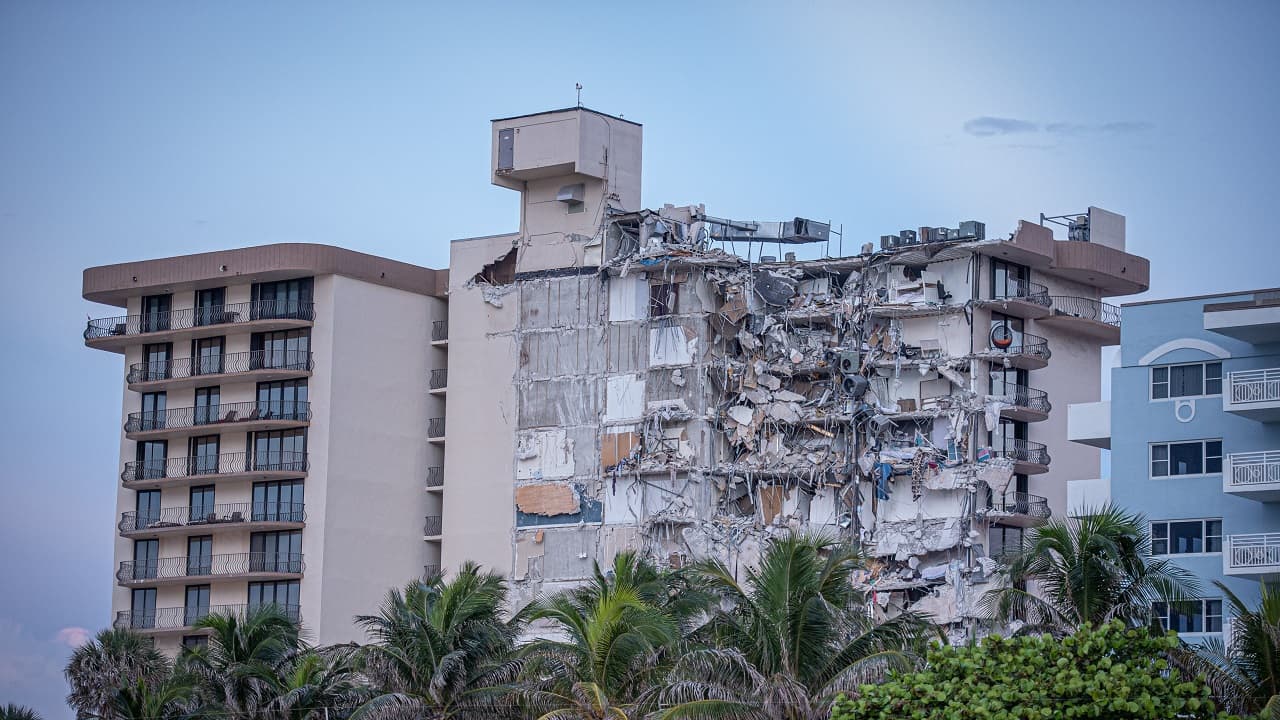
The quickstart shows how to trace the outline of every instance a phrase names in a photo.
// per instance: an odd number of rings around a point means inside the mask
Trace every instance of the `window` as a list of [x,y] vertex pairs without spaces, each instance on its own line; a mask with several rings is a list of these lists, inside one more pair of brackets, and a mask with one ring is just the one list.
[[306,320],[312,318],[312,277],[291,280],[254,284],[252,288],[252,319],[275,318],[293,318]]
[[210,585],[205,585],[186,586],[186,593],[184,609],[184,626],[190,626],[209,614],[210,608]]
[[1160,555],[1218,553],[1222,552],[1222,521],[1218,519],[1163,521],[1151,522],[1152,555]]
[[670,315],[677,313],[678,295],[678,285],[671,283],[652,283],[650,287],[649,313],[650,317],[658,317]]
[[134,541],[134,556],[133,579],[148,579],[157,577],[158,565],[158,539],[148,539]]
[[220,418],[220,386],[211,386],[213,387],[196,388],[195,395],[194,423],[198,425],[218,422]]
[[1171,603],[1161,602],[1152,603],[1153,613],[1160,622],[1162,628],[1180,633],[1222,633],[1222,600],[1217,598],[1205,598]]
[[1151,477],[1159,477],[1210,474],[1222,473],[1222,440],[1198,440],[1174,443],[1157,443],[1151,445]]
[[291,330],[267,333],[256,333],[251,338],[251,354],[250,369],[273,368],[304,370],[308,369],[310,330]]
[[161,492],[157,490],[138,491],[136,497],[134,530],[140,530],[145,529],[159,522],[161,518],[160,501]]
[[295,531],[252,533],[250,537],[250,570],[257,572],[301,573],[302,553],[302,531]]
[[994,525],[989,530],[989,545],[987,549],[988,556],[997,558],[1007,553],[1019,550],[1022,546],[1024,529],[1016,527],[1008,527],[1001,525]]
[[141,413],[140,417],[141,423],[140,430],[149,430],[164,429],[166,417],[166,392],[144,393],[141,399]]
[[187,650],[195,650],[201,648],[207,647],[208,643],[208,636],[204,635],[184,635],[182,638],[182,647]]
[[151,381],[167,379],[171,376],[172,345],[169,343],[145,344],[143,350],[144,374],[141,381]]
[[1210,362],[1151,367],[1151,399],[1162,399],[1220,395],[1222,391],[1222,371],[1221,362]]
[[189,521],[194,522],[216,521],[215,492],[215,486],[210,485],[192,487],[189,492]]
[[993,451],[1004,454],[1013,453],[1025,448],[1028,429],[1027,423],[1013,420],[1001,419],[996,429],[989,431],[989,444]]
[[285,480],[287,481],[264,482],[254,483],[252,491],[253,502],[252,515],[254,521],[269,521],[302,522],[304,514],[303,485],[302,480]]
[[296,621],[298,617],[299,593],[300,583],[296,580],[291,581],[263,582],[249,582],[248,587],[248,606],[252,608],[267,604],[277,605]]
[[996,299],[1024,297],[1029,294],[1030,271],[1028,267],[994,259],[992,263],[992,271],[991,298]]
[[138,442],[136,446],[136,462],[135,479],[158,479],[166,477],[167,463],[167,441],[146,441]]
[[306,379],[259,383],[257,387],[257,410],[263,418],[304,420],[307,418],[307,410],[308,388]]
[[216,474],[219,470],[220,436],[216,435],[192,437],[189,441],[188,474],[195,475]]
[[156,611],[156,588],[139,588],[133,590],[131,596],[131,627],[137,629],[154,628]]
[[192,375],[218,374],[224,372],[224,338],[220,337],[196,339],[192,343],[192,360],[193,364]]
[[255,433],[252,440],[253,454],[253,468],[259,470],[292,471],[303,472],[306,468],[305,456],[306,448],[306,435],[303,429],[262,432]]
[[142,297],[142,305],[141,332],[156,332],[170,329],[171,295],[160,295],[146,296]]
[[201,326],[233,321],[224,311],[225,299],[225,287],[197,290],[195,299],[196,317],[196,325]]
[[209,575],[213,573],[212,560],[212,536],[193,536],[188,538],[188,546],[186,575],[191,576],[200,576]]

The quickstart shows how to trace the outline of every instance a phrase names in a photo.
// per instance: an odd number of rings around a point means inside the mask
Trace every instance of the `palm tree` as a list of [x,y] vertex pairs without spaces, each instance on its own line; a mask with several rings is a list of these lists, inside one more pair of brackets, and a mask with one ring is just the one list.
[[660,693],[658,718],[826,718],[837,695],[855,691],[858,685],[883,676],[891,669],[912,667],[923,644],[925,624],[913,614],[905,614],[877,626],[868,615],[865,595],[853,585],[852,575],[864,562],[856,548],[826,536],[796,533],[773,541],[765,550],[758,569],[748,570],[743,583],[719,560],[707,560],[692,566],[711,592],[720,598],[720,608],[699,633],[707,646],[686,650],[672,669]]
[[536,601],[528,608],[529,620],[546,624],[559,639],[541,638],[522,648],[521,655],[529,664],[524,668],[522,697],[533,711],[541,713],[540,720],[627,718],[639,715],[685,627],[694,615],[697,607],[680,593],[681,580],[675,575],[659,572],[654,566],[633,553],[619,553],[608,575],[595,565],[592,583]]
[[1232,645],[1227,649],[1220,640],[1206,640],[1191,648],[1199,662],[1189,662],[1183,665],[1193,673],[1206,675],[1215,692],[1233,712],[1244,714],[1260,713],[1263,718],[1280,718],[1280,589],[1261,582],[1261,598],[1257,608],[1250,608],[1222,582],[1214,581],[1232,609]]
[[450,718],[493,717],[510,696],[506,690],[518,667],[510,656],[523,619],[502,620],[507,591],[502,577],[467,562],[450,581],[437,575],[389,592],[377,616],[358,616],[355,621],[367,630],[373,641],[361,649],[360,665],[377,693],[352,714],[357,719],[444,717]]
[[345,645],[304,651],[294,654],[277,667],[271,694],[272,698],[264,707],[261,717],[281,720],[338,720],[347,716],[371,694],[356,667],[354,659],[359,646]]
[[34,710],[25,706],[10,703],[0,707],[0,720],[42,720],[41,716]]
[[214,708],[222,718],[256,719],[274,699],[279,669],[304,649],[298,625],[283,609],[272,603],[250,608],[244,613],[210,614],[199,620],[193,627],[211,631],[207,646],[185,650],[179,659],[178,670],[193,683],[201,705]]
[[[1076,517],[1051,520],[1048,524],[1031,530],[1024,539],[1021,547],[1002,560],[1000,573],[1008,584],[983,596],[982,603],[987,613],[998,622],[1024,621],[1032,628],[1045,628],[1067,633],[1086,623],[1100,625],[1117,618],[1132,625],[1150,624],[1152,602],[1176,602],[1198,589],[1194,575],[1166,559],[1152,558],[1148,526],[1142,514],[1130,513],[1109,504]],[[1028,588],[1034,582],[1035,592]]]
[[71,689],[66,701],[76,712],[78,718],[99,718],[103,720],[114,720],[118,718],[115,701],[117,692],[122,688],[135,686],[139,682],[149,686],[161,683],[170,676],[172,669],[169,659],[156,649],[152,640],[132,630],[112,628],[100,631],[93,640],[79,647],[73,652],[64,672]]
[[195,716],[195,708],[188,704],[194,688],[180,679],[172,677],[160,683],[148,683],[141,679],[118,690],[113,701],[115,716],[121,720],[184,720]]

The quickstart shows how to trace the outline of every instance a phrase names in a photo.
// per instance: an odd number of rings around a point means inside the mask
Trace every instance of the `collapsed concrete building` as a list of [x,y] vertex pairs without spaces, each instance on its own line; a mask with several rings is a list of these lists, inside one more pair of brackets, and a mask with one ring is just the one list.
[[[575,584],[630,547],[671,568],[710,555],[738,570],[752,564],[771,535],[791,529],[819,530],[857,542],[873,560],[864,578],[874,612],[887,616],[910,606],[958,629],[973,615],[1001,552],[1020,541],[1022,531],[1066,510],[1065,480],[1097,469],[1098,450],[1065,441],[1065,407],[1099,395],[1101,346],[1119,341],[1119,310],[1100,299],[1147,289],[1148,260],[1125,252],[1124,217],[1099,209],[1018,224],[1011,233],[989,233],[981,222],[905,230],[862,245],[858,254],[831,257],[832,226],[801,218],[779,222],[737,221],[709,216],[701,205],[644,210],[640,202],[641,126],[581,107],[493,121],[492,182],[521,193],[520,232],[453,242],[450,264],[447,329],[437,328],[435,345],[448,359],[445,411],[429,438],[442,460],[427,529],[428,561],[448,568],[471,559],[507,573],[519,598]],[[822,257],[797,261],[796,251]]]

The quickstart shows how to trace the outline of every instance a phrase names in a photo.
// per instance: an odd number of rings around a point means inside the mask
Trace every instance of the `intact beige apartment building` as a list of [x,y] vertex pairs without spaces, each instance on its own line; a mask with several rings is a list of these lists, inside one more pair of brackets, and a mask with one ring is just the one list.
[[86,344],[125,354],[117,618],[177,645],[207,608],[274,602],[296,609],[322,643],[354,638],[351,616],[372,609],[386,587],[472,559],[507,575],[518,601],[581,582],[622,549],[637,549],[668,567],[713,554],[737,569],[752,564],[769,538],[793,528],[818,529],[855,540],[879,560],[862,579],[882,617],[912,607],[959,631],[969,627],[998,555],[1025,530],[1066,509],[1066,480],[1097,473],[1098,449],[1066,441],[1066,406],[1099,393],[1100,346],[1119,342],[1120,311],[1101,299],[1146,290],[1149,263],[1125,251],[1125,218],[1098,208],[1022,224],[991,236],[979,221],[898,231],[865,245],[816,220],[753,221],[713,217],[701,205],[644,210],[641,200],[642,127],[637,123],[578,107],[492,121],[491,182],[519,192],[521,219],[517,232],[453,241],[447,273],[322,246],[285,244],[86,270],[85,298],[127,307],[127,316],[89,323]]

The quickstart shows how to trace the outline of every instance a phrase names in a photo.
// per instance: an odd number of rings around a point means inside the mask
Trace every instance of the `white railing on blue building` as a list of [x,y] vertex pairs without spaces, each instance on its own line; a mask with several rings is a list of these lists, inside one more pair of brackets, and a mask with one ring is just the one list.
[[1229,569],[1244,569],[1280,566],[1280,533],[1260,533],[1262,534],[1234,535],[1230,536],[1230,544]]
[[1239,453],[1230,455],[1230,462],[1231,472],[1229,478],[1229,484],[1234,487],[1245,487],[1263,484],[1280,484],[1280,451],[1269,451],[1265,452]]
[[1246,403],[1276,401],[1280,401],[1280,367],[1260,370],[1237,371],[1229,373],[1231,398],[1231,403]]

